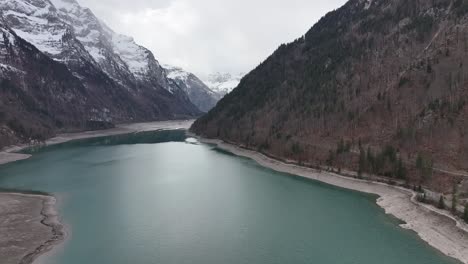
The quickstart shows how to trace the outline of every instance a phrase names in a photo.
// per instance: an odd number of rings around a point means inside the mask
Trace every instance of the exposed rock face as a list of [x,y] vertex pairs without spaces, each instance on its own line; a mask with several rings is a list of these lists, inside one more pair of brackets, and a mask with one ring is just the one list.
[[187,72],[180,68],[165,65],[168,78],[174,90],[179,89],[183,90],[184,92],[188,94],[190,100],[202,111],[207,112],[213,108],[222,96],[222,94],[217,93],[213,91],[204,84],[198,77],[191,73]]
[[65,65],[56,62],[42,53],[29,43],[20,38],[10,29],[0,24],[0,76],[1,82],[0,89],[0,122],[1,126],[0,135],[1,140],[0,145],[15,143],[18,138],[26,140],[31,138],[42,139],[52,135],[55,127],[85,127],[86,120],[97,119],[107,119],[105,112],[94,112],[90,109],[99,109],[100,105],[99,100],[95,97],[90,95],[91,90],[87,90],[83,84],[69,71]]
[[59,130],[92,129],[105,128],[111,123],[193,118],[202,112],[192,103],[184,90],[170,84],[165,70],[158,62],[150,51],[134,42],[132,38],[117,34],[97,19],[89,9],[81,7],[75,0],[3,0],[0,9],[0,26],[3,33],[0,37],[0,80],[2,84],[0,102],[0,126],[0,147],[18,140],[42,139],[50,136]]
[[[446,191],[464,177],[445,171],[468,170],[468,105],[468,0],[407,1],[403,0],[351,0],[342,7],[326,15],[302,37],[289,44],[280,46],[276,52],[243,79],[237,88],[220,101],[217,106],[193,125],[192,130],[197,133],[209,137],[222,139],[262,151],[275,156],[315,164],[328,164],[357,170],[360,150],[369,148],[374,154],[388,146],[388,152],[382,152],[378,173],[395,177],[396,173],[391,164],[396,158],[402,160],[408,171],[407,175],[413,183],[422,183]],[[418,153],[426,159],[433,161],[435,170],[429,176],[416,168]],[[339,142],[345,142],[346,148]]]

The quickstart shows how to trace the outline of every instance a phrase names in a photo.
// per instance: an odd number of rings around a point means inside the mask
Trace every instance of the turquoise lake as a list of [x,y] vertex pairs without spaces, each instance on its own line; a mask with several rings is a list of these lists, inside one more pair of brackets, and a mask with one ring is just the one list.
[[0,187],[54,193],[59,199],[59,211],[63,220],[71,229],[70,238],[47,259],[47,264],[190,264],[389,264],[455,264],[459,262],[444,256],[421,240],[414,232],[400,228],[398,220],[385,214],[375,203],[376,197],[330,186],[291,175],[276,172],[258,165],[254,161],[229,154],[209,145],[185,143],[184,131],[166,131],[79,141],[34,151],[33,158],[0,167]]

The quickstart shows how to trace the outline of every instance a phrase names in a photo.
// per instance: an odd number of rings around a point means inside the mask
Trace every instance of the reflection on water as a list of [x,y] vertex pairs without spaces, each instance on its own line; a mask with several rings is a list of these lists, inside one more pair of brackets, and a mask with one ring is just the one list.
[[85,139],[75,140],[65,143],[48,146],[36,146],[25,149],[22,152],[26,154],[32,154],[40,152],[77,147],[86,146],[108,146],[130,144],[151,144],[167,142],[184,142],[186,139],[186,130],[161,130],[159,131],[149,131],[126,134],[121,135],[107,136]]

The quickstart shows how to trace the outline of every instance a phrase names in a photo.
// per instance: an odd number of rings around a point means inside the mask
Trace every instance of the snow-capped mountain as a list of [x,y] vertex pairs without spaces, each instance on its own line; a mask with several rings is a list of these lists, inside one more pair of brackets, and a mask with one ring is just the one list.
[[[1,0],[0,11],[0,38],[3,42],[0,46],[0,83],[9,82],[10,87],[17,93],[16,97],[30,103],[34,100],[34,107],[23,107],[21,111],[27,112],[31,119],[35,118],[41,123],[38,127],[47,127],[50,131],[87,128],[83,124],[94,122],[112,123],[191,118],[198,116],[201,112],[190,100],[184,89],[172,84],[165,70],[155,58],[151,51],[135,43],[134,39],[116,33],[99,20],[89,9],[81,7],[75,0]],[[17,127],[13,129],[0,119],[0,125],[16,131],[26,131]],[[38,55],[45,68],[38,67]],[[63,107],[71,111],[57,111]],[[5,103],[0,97],[0,106]],[[48,83],[50,87],[40,88]],[[31,94],[36,95],[31,101]],[[68,123],[67,118],[74,121]],[[51,108],[52,101],[55,105]],[[17,72],[26,73],[22,75]]]
[[153,86],[157,85],[163,88],[171,90],[164,75],[164,70],[149,50],[136,44],[131,37],[124,36],[116,33],[104,24],[87,8],[83,8],[74,0],[5,0],[3,15],[10,27],[21,37],[34,45],[40,50],[57,60],[73,66],[75,64],[89,63],[97,66],[116,81],[121,82],[129,88],[135,86],[136,82],[143,82]]
[[168,65],[163,65],[166,69],[167,74],[168,78],[174,87],[174,89],[181,89],[185,91],[188,95],[190,100],[203,112],[207,112],[212,109],[223,95],[220,94],[212,90],[196,76],[194,74],[187,72],[180,68]]
[[[53,135],[55,130],[60,128],[77,129],[94,129],[98,123],[102,127],[109,125],[106,121],[110,110],[117,112],[124,117],[127,113],[116,108],[109,104],[109,99],[99,99],[100,94],[86,89],[81,81],[70,72],[64,64],[56,62],[44,54],[31,44],[17,36],[15,32],[6,26],[0,18],[0,88],[0,143],[0,147],[16,143],[35,139],[42,140]],[[107,110],[98,111],[101,106],[105,106]]]
[[222,95],[223,96],[229,93],[235,88],[236,88],[245,74],[246,73],[233,74],[216,72],[218,73],[210,74],[204,81],[204,83],[211,89],[217,93]]

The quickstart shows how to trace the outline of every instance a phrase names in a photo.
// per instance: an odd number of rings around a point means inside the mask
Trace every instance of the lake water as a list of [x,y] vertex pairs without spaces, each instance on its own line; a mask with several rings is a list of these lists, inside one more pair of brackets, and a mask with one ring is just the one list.
[[208,145],[185,144],[182,131],[166,131],[75,142],[35,151],[31,159],[0,167],[0,187],[53,192],[59,199],[59,211],[65,223],[71,227],[70,238],[46,262],[52,264],[138,264],[274,264],[312,264],[452,264],[459,263],[443,255],[419,239],[414,232],[400,228],[397,220],[387,215],[374,203],[377,197],[341,189],[263,168],[253,161],[231,155]]

